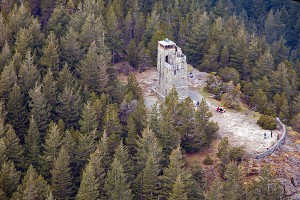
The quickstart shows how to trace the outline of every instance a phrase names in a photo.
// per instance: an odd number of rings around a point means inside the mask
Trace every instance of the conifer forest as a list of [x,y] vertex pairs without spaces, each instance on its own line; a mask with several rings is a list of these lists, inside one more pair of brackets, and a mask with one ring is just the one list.
[[[120,68],[119,63],[128,63],[132,71],[139,73],[156,67],[158,41],[168,38],[180,46],[187,57],[187,62],[200,71],[213,74],[207,82],[206,90],[217,98],[228,100],[228,107],[235,109],[234,99],[238,97],[240,101],[266,118],[280,117],[281,121],[295,131],[300,132],[300,2],[288,0],[92,0],[1,0],[0,6],[0,200],[64,200],[68,199],[89,200],[197,200],[286,199],[285,190],[268,167],[262,168],[257,179],[248,182],[240,165],[243,161],[243,148],[230,146],[226,138],[217,146],[218,174],[207,181],[206,172],[199,163],[187,163],[186,154],[204,152],[218,136],[219,125],[211,120],[212,114],[204,100],[200,102],[199,108],[195,110],[192,99],[188,98],[179,103],[177,91],[173,89],[162,104],[153,106],[152,111],[146,108],[142,91],[135,76],[129,72],[125,83],[119,80]],[[224,92],[229,83],[233,89],[230,94]],[[204,161],[209,164],[212,160],[208,155]]]

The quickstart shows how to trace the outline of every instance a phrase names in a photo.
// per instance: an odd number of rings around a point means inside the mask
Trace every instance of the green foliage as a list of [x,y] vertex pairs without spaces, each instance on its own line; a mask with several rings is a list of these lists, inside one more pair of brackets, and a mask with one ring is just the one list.
[[98,125],[96,113],[93,108],[91,104],[91,102],[87,102],[84,106],[83,110],[82,111],[81,119],[79,122],[79,123],[81,126],[80,130],[82,134],[86,134],[98,129]]
[[209,155],[206,155],[205,159],[203,160],[203,164],[208,165],[212,165],[213,163],[213,161]]
[[238,71],[234,68],[228,67],[223,68],[219,69],[218,74],[224,82],[234,81],[232,82],[237,83],[240,81],[240,75]]
[[69,161],[70,157],[69,157],[68,153],[64,147],[62,147],[59,152],[57,157],[54,161],[53,166],[53,170],[51,170],[52,175],[51,182],[51,188],[53,192],[53,196],[57,199],[64,199],[71,198],[73,194],[73,186],[72,177],[69,165],[70,165]]
[[0,187],[5,195],[1,194],[7,198],[10,198],[12,195],[15,190],[16,192],[17,187],[19,183],[20,177],[20,172],[17,171],[13,162],[11,161],[7,161],[9,162],[4,162],[1,167],[0,174]]
[[92,165],[87,165],[83,173],[82,179],[76,199],[81,200],[89,199],[94,200],[95,200],[99,198],[99,190],[98,192],[99,183],[97,183],[97,179],[96,179],[94,170]]
[[109,199],[113,200],[122,199],[126,200],[130,200],[132,199],[132,195],[131,190],[127,181],[127,176],[124,172],[124,170],[121,163],[120,162],[117,158],[115,158],[111,165],[111,170],[108,171],[106,184],[105,185],[105,189]]
[[274,118],[274,117],[266,115],[261,115],[257,122],[257,124],[263,128],[263,129],[268,130],[275,130],[277,126],[277,123],[275,119]]

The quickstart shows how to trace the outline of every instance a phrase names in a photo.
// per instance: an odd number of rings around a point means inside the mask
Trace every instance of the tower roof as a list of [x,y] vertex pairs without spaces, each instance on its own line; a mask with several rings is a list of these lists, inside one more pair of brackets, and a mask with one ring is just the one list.
[[176,45],[175,43],[167,38],[165,40],[159,41],[159,45],[160,44],[163,46]]

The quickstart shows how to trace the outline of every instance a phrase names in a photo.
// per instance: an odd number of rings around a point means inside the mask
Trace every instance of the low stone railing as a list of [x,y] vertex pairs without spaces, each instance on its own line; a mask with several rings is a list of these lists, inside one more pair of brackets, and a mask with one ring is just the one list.
[[278,124],[281,128],[282,132],[281,137],[273,146],[266,151],[259,154],[255,156],[256,159],[260,159],[265,157],[271,154],[275,151],[279,149],[284,143],[287,135],[285,125],[281,122],[279,118],[277,116],[276,120]]

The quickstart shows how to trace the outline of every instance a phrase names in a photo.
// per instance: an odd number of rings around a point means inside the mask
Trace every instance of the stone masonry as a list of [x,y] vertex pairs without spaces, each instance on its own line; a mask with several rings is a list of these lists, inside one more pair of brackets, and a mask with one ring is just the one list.
[[157,70],[159,75],[158,80],[157,89],[156,87],[156,92],[162,100],[167,96],[173,87],[175,87],[178,93],[179,101],[181,101],[188,97],[188,84],[187,77],[188,79],[186,56],[182,52],[180,48],[173,42],[167,39],[158,42]]

